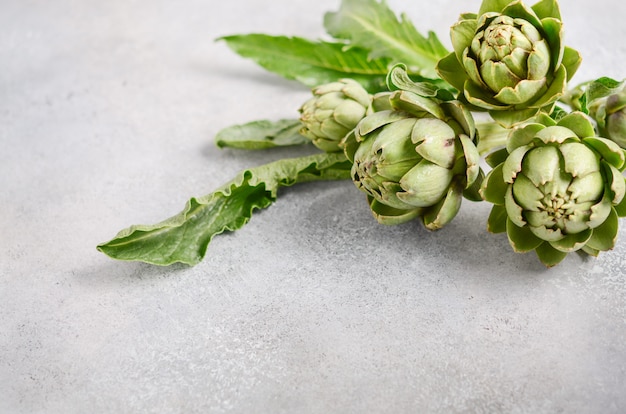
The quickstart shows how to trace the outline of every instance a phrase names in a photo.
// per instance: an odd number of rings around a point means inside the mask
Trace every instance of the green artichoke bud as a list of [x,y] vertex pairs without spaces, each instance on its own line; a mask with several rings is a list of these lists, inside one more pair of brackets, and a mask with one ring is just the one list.
[[312,89],[313,97],[306,101],[299,110],[301,114],[300,119],[302,126],[300,133],[312,140],[313,144],[320,149],[327,152],[342,151],[338,144],[371,110],[372,96],[356,81],[349,79],[342,79],[336,82],[322,85]]
[[604,138],[597,137],[590,119],[581,112],[573,112],[556,122],[546,115],[539,115],[534,122],[513,131],[510,136],[506,148],[489,155],[486,160],[493,168],[483,182],[480,192],[484,199],[494,204],[488,222],[488,230],[495,233],[506,232],[511,245],[516,252],[535,251],[541,261],[548,266],[557,265],[569,252],[580,251],[593,255],[614,248],[618,229],[618,217],[626,215],[626,182],[622,172],[626,166],[625,152],[613,142]]
[[600,135],[610,139],[617,143],[621,148],[626,148],[626,82],[622,82],[613,84],[609,78],[603,78],[589,85],[587,92],[587,107],[590,115],[597,123]]
[[477,190],[479,185],[473,186],[480,175],[479,163],[480,159],[475,143],[477,138],[474,121],[469,111],[458,101],[443,102],[435,98],[421,96],[414,92],[405,90],[396,90],[389,95],[390,109],[375,112],[365,117],[343,141],[346,156],[353,162],[352,175],[356,187],[365,192],[371,209],[376,219],[383,224],[398,224],[420,217],[427,228],[433,230],[440,228],[453,219],[459,210],[464,193],[471,199],[471,189],[475,187],[476,199],[480,199]]
[[467,101],[478,110],[487,110],[497,122],[508,127],[527,120],[542,110],[549,113],[552,106],[565,91],[566,83],[574,74],[581,62],[580,53],[563,45],[562,23],[557,0],[542,0],[530,8],[521,1],[484,0],[478,14],[463,14],[451,30],[451,40],[455,51],[439,61],[437,69],[441,77],[459,90]]

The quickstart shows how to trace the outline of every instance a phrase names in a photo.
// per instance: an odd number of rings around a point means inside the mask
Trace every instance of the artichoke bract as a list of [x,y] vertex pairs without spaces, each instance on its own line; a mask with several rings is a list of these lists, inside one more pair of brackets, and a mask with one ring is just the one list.
[[[610,88],[600,84],[597,88],[593,88],[593,83],[587,95],[588,99],[587,105],[590,117],[591,115],[597,123],[600,135],[610,139],[617,143],[621,148],[626,148],[626,82],[620,82]],[[606,83],[605,79],[602,83]]]
[[574,74],[581,62],[580,53],[563,45],[562,23],[557,0],[542,0],[530,8],[521,1],[484,0],[477,14],[469,13],[461,15],[459,20],[451,29],[451,39],[454,51],[439,61],[437,69],[441,77],[460,91],[462,97],[477,110],[488,111],[493,118],[504,126],[508,127],[527,120],[542,110],[549,113],[553,105],[564,92],[567,82]]
[[594,256],[614,247],[618,230],[618,217],[626,216],[626,183],[622,172],[626,166],[625,152],[612,141],[596,136],[592,123],[582,112],[573,112],[557,122],[546,115],[539,115],[534,122],[512,131],[506,147],[487,156],[488,163],[494,167],[484,179],[480,192],[485,200],[494,204],[488,220],[488,230],[495,233],[506,232],[511,245],[516,252],[535,251],[541,262],[548,266],[556,265],[570,252],[581,251]]
[[397,90],[388,95],[390,109],[377,111],[365,117],[343,141],[346,156],[353,164],[351,172],[355,186],[365,193],[374,217],[381,223],[390,225],[402,223],[420,217],[426,228],[432,230],[439,229],[452,220],[459,210],[464,193],[471,199],[480,199],[476,189],[476,197],[472,198],[470,190],[480,176],[479,155],[475,145],[476,135],[474,121],[469,111],[457,101],[444,102],[406,90]]
[[313,97],[306,101],[299,110],[301,115],[300,119],[302,126],[300,133],[310,139],[315,146],[326,152],[337,152],[343,150],[337,145],[344,138],[371,109],[372,96],[357,82],[351,79],[341,79],[341,80],[316,87],[312,89]]

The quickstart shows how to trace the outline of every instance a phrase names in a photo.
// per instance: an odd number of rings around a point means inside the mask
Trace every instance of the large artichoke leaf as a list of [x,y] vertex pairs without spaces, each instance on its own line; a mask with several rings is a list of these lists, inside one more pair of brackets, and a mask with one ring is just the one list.
[[370,93],[386,90],[385,79],[388,71],[389,59],[383,58],[371,58],[366,50],[354,47],[350,52],[346,54],[344,42],[313,41],[299,37],[275,36],[263,34],[245,34],[220,37],[231,49],[243,57],[251,59],[267,70],[275,73],[287,79],[295,80],[309,87],[314,87],[319,85],[337,81],[342,78],[350,78],[360,82]]
[[239,229],[249,221],[254,210],[268,207],[276,200],[278,188],[301,182],[321,180],[348,179],[350,175],[350,163],[343,154],[334,153],[309,156],[282,160],[243,171],[234,179],[216,191],[203,197],[191,198],[180,213],[162,222],[152,225],[135,225],[121,231],[111,240],[98,246],[98,250],[115,259],[129,261],[139,261],[164,266],[179,262],[190,265],[198,264],[205,256],[208,245],[214,236],[225,231],[233,231]]
[[406,64],[412,73],[416,73],[427,78],[438,78],[435,67],[439,59],[446,55],[448,51],[439,40],[434,32],[428,32],[427,37],[419,33],[408,18],[403,14],[398,18],[385,1],[367,0],[343,0],[338,11],[326,13],[324,17],[324,25],[327,32],[335,38],[348,40],[348,47],[357,47],[367,50],[371,59],[392,58],[395,63],[401,62]]

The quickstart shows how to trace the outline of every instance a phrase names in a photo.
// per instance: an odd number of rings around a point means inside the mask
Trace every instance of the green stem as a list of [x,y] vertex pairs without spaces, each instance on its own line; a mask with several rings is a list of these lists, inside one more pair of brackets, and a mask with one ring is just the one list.
[[480,139],[477,148],[481,156],[485,155],[491,152],[493,149],[505,146],[506,144],[511,130],[503,127],[495,122],[484,122],[476,124]]

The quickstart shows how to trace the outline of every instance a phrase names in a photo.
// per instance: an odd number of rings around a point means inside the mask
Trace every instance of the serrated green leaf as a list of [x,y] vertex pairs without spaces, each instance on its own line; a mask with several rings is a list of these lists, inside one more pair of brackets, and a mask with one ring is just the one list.
[[327,12],[324,18],[324,25],[328,33],[336,38],[348,40],[351,47],[356,46],[369,51],[369,57],[373,59],[384,58],[392,58],[394,63],[402,62],[408,65],[409,70],[427,78],[438,78],[435,67],[439,59],[445,56],[448,52],[439,40],[434,32],[429,32],[427,36],[420,34],[405,15],[401,15],[400,20],[388,6],[386,1],[366,0],[343,0],[338,12]]
[[98,250],[115,259],[129,261],[140,261],[157,265],[169,265],[177,262],[194,265],[202,261],[212,237],[225,231],[236,231],[248,222],[254,210],[268,207],[276,200],[278,188],[302,182],[325,180],[346,179],[350,177],[351,164],[342,153],[324,154],[282,160],[243,171],[234,179],[216,191],[203,197],[190,199],[183,210],[178,214],[162,222],[152,225],[135,225],[121,231],[111,240],[98,246]]
[[230,48],[241,56],[251,59],[267,70],[289,79],[298,81],[307,86],[312,87],[336,81],[342,78],[350,78],[360,82],[370,93],[386,90],[385,79],[388,69],[389,59],[383,58],[369,59],[367,51],[359,48],[352,48],[348,54],[345,49],[346,43],[318,41],[313,41],[299,37],[275,36],[260,34],[245,34],[220,37],[216,40],[224,40]]
[[297,119],[283,119],[278,121],[260,120],[254,121],[243,124],[230,126],[219,131],[215,138],[216,145],[221,148],[225,148],[250,149],[250,150],[263,149],[285,146],[301,145],[312,142],[298,132],[302,127],[301,122]]

